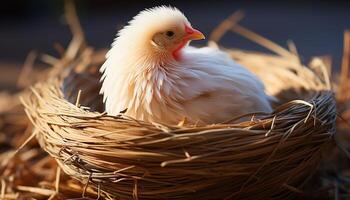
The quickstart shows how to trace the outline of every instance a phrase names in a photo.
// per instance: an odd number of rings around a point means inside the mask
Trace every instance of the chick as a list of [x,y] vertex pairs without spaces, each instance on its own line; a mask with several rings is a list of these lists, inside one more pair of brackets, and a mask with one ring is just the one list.
[[170,124],[176,124],[185,118],[189,123],[206,124],[220,123],[241,115],[253,112],[271,112],[270,97],[266,94],[262,82],[252,73],[232,60],[226,53],[216,48],[205,47],[197,48],[189,46],[190,41],[204,39],[204,35],[199,31],[193,28],[183,13],[177,9],[172,7],[160,6],[142,11],[130,21],[128,25],[121,29],[106,56],[106,60],[100,70],[103,75],[101,79],[102,83],[101,93],[103,94],[106,112],[111,115],[116,115],[123,111],[127,115],[140,120]]

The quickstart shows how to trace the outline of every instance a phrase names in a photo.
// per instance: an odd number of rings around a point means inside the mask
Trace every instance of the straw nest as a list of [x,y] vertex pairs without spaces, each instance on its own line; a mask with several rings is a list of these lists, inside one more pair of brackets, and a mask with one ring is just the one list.
[[321,158],[322,151],[331,140],[335,132],[336,109],[334,100],[323,64],[319,59],[314,60],[309,67],[302,66],[295,57],[278,56],[234,50],[227,50],[232,56],[262,78],[269,93],[279,98],[281,102],[272,114],[251,114],[251,120],[239,123],[233,120],[228,123],[203,126],[193,126],[181,124],[174,126],[150,123],[133,119],[126,116],[109,116],[101,111],[103,107],[98,91],[100,86],[98,68],[103,62],[104,51],[94,52],[87,47],[78,57],[66,63],[66,67],[56,75],[52,75],[46,82],[42,82],[33,87],[31,93],[23,99],[26,111],[37,130],[36,135],[41,147],[54,157],[65,172],[88,185],[93,185],[101,196],[120,199],[232,199],[266,199],[270,198],[281,199],[295,198],[306,181],[315,171]]
[[292,199],[303,193],[302,188],[315,171],[321,159],[323,149],[327,148],[335,133],[336,107],[326,67],[321,59],[314,59],[308,67],[302,65],[295,49],[288,51],[236,24],[242,16],[239,11],[221,23],[213,33],[211,39],[216,42],[230,29],[274,51],[280,56],[236,50],[226,50],[235,60],[248,68],[263,80],[268,93],[277,97],[280,101],[271,114],[256,113],[248,115],[250,120],[238,123],[234,118],[226,123],[203,126],[186,125],[183,121],[173,126],[145,122],[133,119],[123,115],[109,116],[104,113],[102,99],[99,95],[100,86],[98,69],[104,61],[105,51],[94,51],[84,45],[82,31],[78,31],[65,55],[53,68],[47,80],[36,84],[22,100],[28,117],[35,127],[35,134],[42,148],[52,156],[66,173],[86,184],[84,191],[90,186],[95,187],[98,195],[108,199],[268,199]]

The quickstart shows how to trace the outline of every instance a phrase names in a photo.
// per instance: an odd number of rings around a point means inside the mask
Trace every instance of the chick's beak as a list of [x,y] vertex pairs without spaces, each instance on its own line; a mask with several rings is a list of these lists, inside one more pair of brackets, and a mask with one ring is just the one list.
[[205,39],[205,38],[204,34],[199,31],[195,29],[193,29],[193,33],[189,35],[189,38],[192,40],[200,40]]
[[185,30],[187,34],[186,39],[191,40],[198,40],[205,39],[205,38],[204,34],[197,30],[191,27],[185,26]]

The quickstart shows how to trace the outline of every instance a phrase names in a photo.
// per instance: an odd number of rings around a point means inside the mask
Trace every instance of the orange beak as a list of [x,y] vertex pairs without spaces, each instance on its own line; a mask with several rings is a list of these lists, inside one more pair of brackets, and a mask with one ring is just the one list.
[[204,34],[199,31],[195,29],[193,29],[193,33],[189,35],[191,36],[189,38],[192,40],[200,40],[205,39],[205,38]]
[[205,38],[204,34],[197,30],[191,27],[187,26],[185,26],[185,30],[188,35],[187,34],[186,39],[191,40],[198,40],[205,39]]

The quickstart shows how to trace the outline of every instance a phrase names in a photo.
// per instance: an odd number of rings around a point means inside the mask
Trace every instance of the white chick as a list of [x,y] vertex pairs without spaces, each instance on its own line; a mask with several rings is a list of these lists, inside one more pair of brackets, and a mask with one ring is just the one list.
[[100,70],[103,74],[101,79],[102,83],[101,93],[103,94],[106,112],[111,115],[118,115],[122,110],[127,115],[139,120],[169,124],[176,124],[185,118],[189,123],[206,124],[219,123],[247,113],[258,112],[271,112],[270,97],[265,93],[263,84],[258,78],[245,68],[236,63],[224,52],[218,49],[209,47],[197,48],[189,46],[190,40],[197,40],[206,38],[201,32],[193,28],[182,12],[172,7],[160,6],[142,11],[129,22],[118,34],[106,56],[106,60]]

